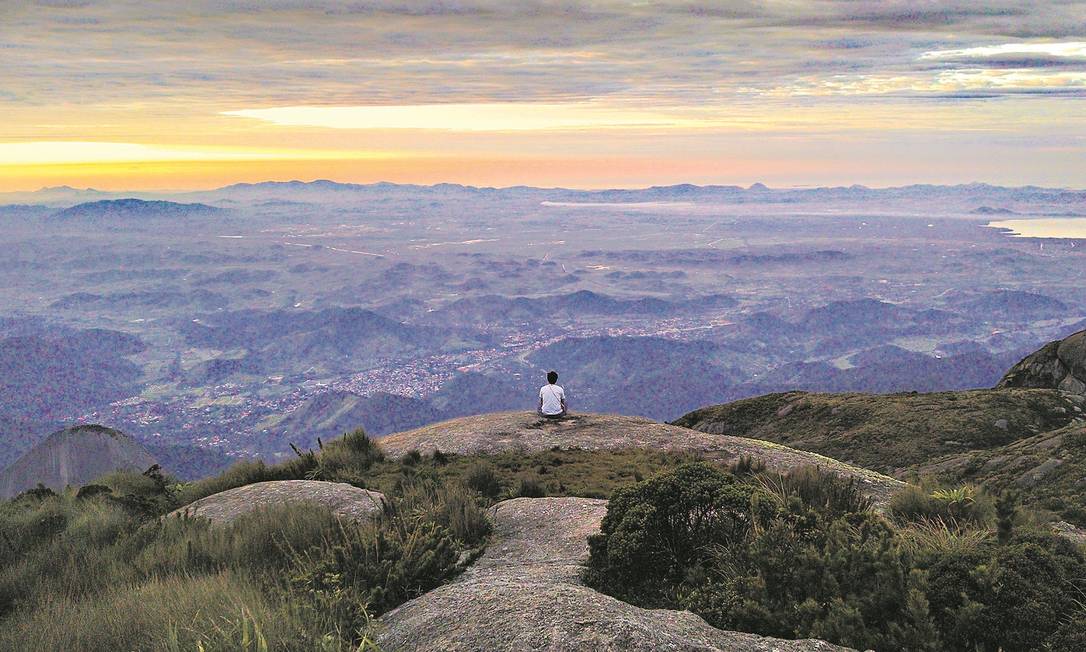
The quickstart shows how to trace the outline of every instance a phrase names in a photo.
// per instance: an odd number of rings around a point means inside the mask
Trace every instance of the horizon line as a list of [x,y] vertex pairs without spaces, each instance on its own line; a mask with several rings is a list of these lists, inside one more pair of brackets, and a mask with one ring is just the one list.
[[379,186],[434,188],[440,186],[451,186],[475,190],[490,190],[497,191],[521,189],[584,192],[633,192],[667,188],[690,187],[701,189],[726,188],[744,190],[787,191],[830,189],[841,189],[892,190],[923,186],[950,188],[977,186],[1007,189],[1021,189],[1032,188],[1045,190],[1079,192],[1086,191],[1086,187],[1050,186],[1033,184],[1005,185],[981,181],[961,183],[915,182],[881,186],[856,183],[832,185],[801,184],[786,186],[771,186],[759,181],[746,185],[735,183],[692,183],[686,182],[640,186],[611,186],[589,187],[555,186],[536,186],[529,184],[519,184],[504,186],[475,185],[453,182],[418,183],[383,181],[365,182],[341,181],[325,178],[314,178],[309,180],[295,179],[268,179],[256,182],[240,182],[199,188],[135,190],[131,189],[105,190],[92,187],[79,188],[65,184],[53,186],[42,186],[32,190],[16,190],[0,191],[0,196],[43,193],[49,191],[68,190],[78,192],[95,192],[105,194],[187,194],[213,192],[237,187],[258,186],[268,184],[293,184],[310,185],[324,183],[342,186],[370,187]]

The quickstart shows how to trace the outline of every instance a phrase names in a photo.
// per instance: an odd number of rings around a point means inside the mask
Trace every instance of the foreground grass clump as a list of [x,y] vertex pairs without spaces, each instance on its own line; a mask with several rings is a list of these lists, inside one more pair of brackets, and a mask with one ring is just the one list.
[[[506,453],[486,456],[411,455],[392,461],[360,430],[279,464],[243,462],[215,477],[183,485],[155,473],[112,473],[82,488],[59,493],[37,489],[0,506],[0,650],[357,650],[370,648],[372,618],[448,580],[483,549],[491,527],[484,508],[496,501],[515,496],[568,495],[600,497],[691,460],[686,456],[658,452],[555,450],[531,454]],[[218,492],[256,482],[300,479],[333,480],[383,492],[389,500],[374,522],[343,522],[326,510],[305,505],[288,505],[250,513],[227,525],[213,527],[203,519],[160,518],[173,509]]]
[[[692,464],[619,491],[612,498],[599,534],[591,538],[586,581],[604,592],[644,607],[689,609],[715,626],[788,638],[818,638],[860,649],[895,650],[1071,650],[1078,636],[1074,627],[1086,619],[1082,590],[1086,589],[1086,556],[1071,543],[1047,533],[1024,530],[1001,518],[995,532],[981,519],[955,521],[954,527],[933,519],[897,522],[873,513],[855,484],[809,468],[783,476],[761,472],[741,478],[704,464]],[[948,492],[935,497],[941,503],[962,502],[963,493]]]
[[0,650],[355,650],[371,648],[371,618],[445,582],[482,548],[490,531],[483,497],[457,482],[403,474],[389,488],[383,512],[370,522],[343,521],[325,509],[300,503],[247,513],[230,524],[214,526],[203,519],[160,517],[187,497],[248,478],[288,477],[322,467],[363,474],[365,467],[355,464],[364,435],[358,433],[343,458],[319,459],[337,446],[280,466],[245,465],[207,482],[179,487],[158,475],[115,474],[98,480],[93,490],[32,493],[0,506]]

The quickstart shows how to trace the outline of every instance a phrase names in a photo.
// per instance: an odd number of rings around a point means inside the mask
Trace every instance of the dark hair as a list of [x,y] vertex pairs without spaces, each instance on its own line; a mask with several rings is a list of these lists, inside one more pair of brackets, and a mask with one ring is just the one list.
[[557,383],[558,377],[558,373],[552,370],[547,373],[547,377],[548,383],[553,384]]

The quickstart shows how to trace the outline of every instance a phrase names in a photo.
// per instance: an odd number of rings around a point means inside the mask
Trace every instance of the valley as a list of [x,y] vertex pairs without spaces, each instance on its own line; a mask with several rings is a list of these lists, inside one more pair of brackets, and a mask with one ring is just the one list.
[[677,186],[625,191],[294,183],[245,184],[184,195],[123,195],[59,189],[0,198],[6,241],[0,245],[0,335],[6,396],[30,397],[5,403],[0,416],[14,420],[2,462],[9,463],[38,438],[64,425],[101,422],[150,445],[199,449],[222,459],[291,456],[290,443],[306,449],[361,424],[375,436],[488,410],[531,409],[544,371],[557,368],[575,410],[621,413],[668,420],[703,406],[779,391],[934,391],[990,387],[1023,355],[1086,324],[1086,249],[1072,240],[1014,238],[987,226],[997,205],[1020,216],[1075,210],[1085,202],[1081,192],[985,186],[789,189]]

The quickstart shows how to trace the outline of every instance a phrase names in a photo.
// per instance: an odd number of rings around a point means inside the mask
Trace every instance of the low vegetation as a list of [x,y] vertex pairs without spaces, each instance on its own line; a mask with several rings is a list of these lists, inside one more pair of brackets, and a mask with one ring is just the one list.
[[1006,501],[994,501],[970,488],[912,490],[894,502],[890,519],[874,513],[854,485],[809,468],[785,476],[757,473],[741,477],[704,464],[690,464],[615,493],[599,534],[591,538],[586,581],[600,590],[640,606],[692,610],[717,627],[791,638],[817,638],[859,649],[894,650],[1076,650],[1082,639],[1081,625],[1086,619],[1086,557],[1073,544],[1059,537],[1021,525]]
[[931,477],[948,484],[974,484],[996,492],[1012,489],[1020,491],[1023,503],[1035,509],[1042,509],[1076,525],[1086,526],[1086,486],[1079,481],[1086,472],[1086,399],[1051,389],[1009,389],[879,395],[854,393],[835,394],[796,392],[773,394],[695,410],[674,423],[706,432],[762,439],[813,452],[910,481]]
[[[40,487],[0,505],[0,649],[9,650],[257,650],[370,650],[373,618],[451,578],[483,549],[490,527],[484,508],[495,501],[514,496],[573,495],[599,497],[687,461],[690,457],[645,451],[547,451],[532,455],[506,454],[464,457],[438,453],[391,460],[360,430],[281,464],[240,463],[216,477],[182,485],[158,474],[113,473],[81,488],[59,493]],[[173,509],[213,493],[256,482],[289,479],[334,480],[381,491],[388,499],[382,514],[374,522],[353,523],[307,505],[287,505],[246,514],[227,526],[214,527],[200,518],[160,518]]]
[[[507,497],[574,496],[612,498],[600,534],[590,539],[589,584],[640,606],[689,609],[718,627],[789,638],[814,637],[863,649],[1034,650],[1080,649],[1086,560],[1070,543],[1034,531],[1009,494],[995,498],[971,486],[921,486],[896,496],[886,516],[877,515],[856,482],[806,467],[781,476],[746,458],[725,470],[687,455],[641,450],[609,451],[561,450],[462,456],[440,453],[388,459],[360,430],[278,465],[244,462],[213,478],[182,485],[154,472],[111,474],[81,488],[58,493],[40,487],[0,506],[0,650],[373,650],[374,618],[454,577],[484,549],[491,527],[485,508]],[[326,510],[298,504],[255,511],[223,526],[192,518],[161,518],[171,510],[207,495],[254,482],[288,479],[336,480],[383,492],[388,499],[379,517],[365,523],[342,520]]]

